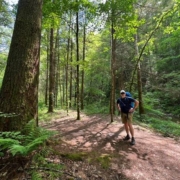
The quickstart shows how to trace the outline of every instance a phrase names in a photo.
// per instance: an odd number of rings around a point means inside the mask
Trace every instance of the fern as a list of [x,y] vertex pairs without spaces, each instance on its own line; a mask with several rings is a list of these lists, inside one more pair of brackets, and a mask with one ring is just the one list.
[[[12,156],[20,158],[25,157],[27,156],[32,157],[31,166],[33,165],[35,167],[30,167],[31,170],[29,172],[34,180],[41,180],[44,175],[50,178],[54,179],[60,176],[59,168],[63,168],[58,164],[57,164],[51,162],[50,164],[45,157],[48,157],[51,152],[52,155],[52,150],[46,146],[46,141],[51,137],[57,133],[53,131],[49,131],[40,127],[36,127],[34,123],[35,122],[30,121],[22,131],[23,132],[4,132],[0,133],[0,154],[1,158],[5,153],[3,152],[8,151]],[[32,152],[36,152],[32,155]]]
[[[47,130],[40,127],[36,127],[33,121],[30,121],[25,127],[22,132],[24,132],[28,135],[23,135],[19,132],[7,132],[1,133],[0,138],[0,144],[1,150],[9,150],[9,151],[13,156],[18,155],[26,156],[32,152],[32,151],[37,150],[39,146],[44,144],[46,141],[48,139],[56,133]],[[1,138],[4,137],[6,138]]]
[[24,135],[20,134],[22,133],[18,131],[19,132],[15,132],[14,131],[10,132],[1,132],[0,134],[0,138],[9,138],[13,139],[20,140],[24,139]]
[[27,150],[25,146],[13,144],[10,148],[10,152],[11,152],[13,156],[17,155],[21,154],[19,155],[26,156],[27,154]]
[[0,138],[0,147],[1,151],[8,149],[10,149],[12,145],[17,145],[21,143],[17,140],[12,139],[8,138],[4,139],[5,138]]

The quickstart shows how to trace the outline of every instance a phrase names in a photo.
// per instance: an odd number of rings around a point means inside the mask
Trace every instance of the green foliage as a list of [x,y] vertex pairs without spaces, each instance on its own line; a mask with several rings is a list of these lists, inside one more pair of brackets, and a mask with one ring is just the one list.
[[[42,153],[42,151],[40,151],[40,153],[35,154],[32,161],[31,168],[32,170],[30,172],[32,176],[32,179],[36,180],[37,179],[44,179],[44,177],[48,177],[48,179],[56,179],[60,177],[62,173],[61,171],[63,168],[63,166],[58,163],[54,163],[52,162],[48,159],[48,155],[50,154],[52,155],[53,150],[50,150],[50,148],[46,155]],[[44,150],[46,149],[48,148],[44,148]]]
[[[38,127],[35,126],[34,121],[30,121],[25,127],[22,132],[2,132],[0,135],[0,156],[4,156],[6,151],[7,152],[11,155],[19,158],[28,156],[33,158],[32,159],[30,165],[29,172],[31,175],[32,179],[37,180],[41,180],[45,176],[47,176],[49,180],[50,179],[54,179],[58,178],[61,174],[60,169],[62,169],[62,165],[58,164],[48,161],[49,155],[50,154],[52,155],[53,151],[52,149],[46,146],[46,142],[57,132],[52,132],[42,128]],[[32,157],[32,153],[33,151],[33,155]]]
[[96,154],[95,157],[91,158],[88,159],[89,162],[98,162],[101,166],[102,168],[107,169],[110,167],[111,160],[111,156],[108,154],[102,154],[97,156],[97,152],[94,153]]
[[8,138],[15,139],[20,141],[24,139],[24,135],[21,134],[21,132],[15,132],[11,131],[13,132],[1,132],[0,134],[0,138]]
[[88,155],[85,153],[70,153],[68,154],[61,154],[62,157],[75,161],[83,161],[83,158]]
[[98,101],[94,101],[94,103],[92,103],[85,105],[85,107],[84,112],[88,114],[102,114],[100,113],[104,114],[108,114],[109,112],[109,102],[100,101],[100,100]]
[[158,118],[151,115],[153,114],[148,114],[141,117],[138,117],[138,121],[140,118],[142,123],[143,121],[143,124],[141,123],[143,125],[144,124],[150,128],[154,129],[155,131],[159,132],[165,136],[173,137],[175,136],[180,137],[180,124],[176,123],[177,122],[172,122],[172,120],[171,119],[164,116],[165,117]]
[[43,178],[42,178],[40,173],[35,171],[32,171],[31,176],[32,180],[43,180]]
[[160,109],[160,101],[159,97],[154,95],[156,93],[147,92],[149,93],[146,93],[143,97],[143,103],[145,111],[145,112],[150,113],[154,113],[152,114],[160,115],[160,117],[163,113],[159,110],[157,109]]
[[110,163],[111,157],[108,155],[103,155],[99,157],[98,156],[97,160],[101,165],[104,169],[108,169],[110,167]]
[[47,122],[51,120],[52,118],[52,117],[56,119],[59,118],[60,114],[59,113],[59,109],[60,111],[59,107],[54,109],[54,111],[55,112],[51,113],[46,112],[48,111],[48,107],[44,104],[45,103],[41,101],[40,103],[39,101],[39,113],[38,111],[39,118],[38,116],[39,121],[43,122],[41,121],[43,121]]
[[180,60],[179,62],[180,55],[174,56],[169,55],[169,57],[167,54],[168,57],[160,59],[157,61],[157,68],[161,74],[161,72],[166,72],[167,75],[167,73],[169,74],[170,72],[170,75],[173,70],[173,72],[175,71],[179,71],[180,67]]
[[13,146],[11,145],[18,145],[20,142],[17,140],[12,139],[8,138],[5,139],[0,137],[0,145],[1,151],[9,149]]
[[9,150],[9,151],[13,156],[17,155],[26,156],[28,155],[35,150],[37,150],[39,146],[43,145],[46,141],[48,139],[56,133],[52,132],[51,132],[39,127],[37,127],[34,125],[34,121],[30,121],[23,130],[22,133],[24,134],[20,134],[20,132],[5,132],[1,133],[0,140],[0,146],[2,150]]
[[180,97],[179,93],[180,89],[180,83],[179,85],[180,77],[180,73],[177,71],[171,71],[171,73],[164,74],[163,72],[161,75],[161,80],[159,80],[159,87],[161,87],[161,89],[153,93],[154,94],[154,98],[159,98],[159,107],[161,107],[161,112],[162,110],[166,113],[171,114],[178,116],[179,116],[180,112],[180,103],[179,105]]

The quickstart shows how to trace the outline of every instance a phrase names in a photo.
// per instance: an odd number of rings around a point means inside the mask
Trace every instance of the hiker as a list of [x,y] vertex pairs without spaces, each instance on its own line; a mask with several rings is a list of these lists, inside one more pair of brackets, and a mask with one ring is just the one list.
[[[117,101],[117,105],[118,109],[121,113],[121,115],[122,123],[123,123],[127,134],[125,138],[122,140],[127,141],[130,139],[129,131],[130,133],[132,137],[131,136],[131,140],[130,144],[133,145],[135,145],[134,130],[133,126],[132,125],[133,113],[138,106],[139,105],[139,101],[131,97],[126,96],[126,94],[125,90],[121,90],[120,93],[121,99],[120,97]],[[134,102],[134,107],[132,107],[132,102]]]

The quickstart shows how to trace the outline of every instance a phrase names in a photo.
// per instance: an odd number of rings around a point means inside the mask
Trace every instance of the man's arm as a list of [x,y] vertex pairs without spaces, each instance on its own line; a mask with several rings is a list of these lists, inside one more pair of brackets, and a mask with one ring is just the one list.
[[135,111],[135,109],[137,109],[139,105],[139,101],[135,99],[133,100],[135,100],[134,102],[135,104],[133,109],[132,107],[129,111],[130,113],[131,111],[131,113]]
[[134,108],[134,110],[138,108],[139,104],[139,101],[137,100],[135,100],[135,104],[133,110]]
[[117,103],[117,107],[120,112],[121,110],[119,103]]

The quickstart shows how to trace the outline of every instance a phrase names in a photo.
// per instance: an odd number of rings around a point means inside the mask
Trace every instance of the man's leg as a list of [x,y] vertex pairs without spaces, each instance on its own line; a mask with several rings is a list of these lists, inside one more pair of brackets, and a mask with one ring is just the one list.
[[127,121],[125,124],[124,122],[124,126],[127,134],[125,138],[122,140],[126,141],[130,139],[129,133],[129,129]]
[[129,129],[127,121],[127,115],[125,113],[121,113],[121,116],[122,122],[124,125],[125,130],[127,134],[127,136],[122,140],[129,140],[130,138],[129,133]]
[[132,125],[132,123],[128,122],[130,123],[127,123],[128,128],[129,126],[129,130],[130,132],[132,137],[134,137],[134,129]]
[[132,121],[133,113],[129,113],[128,117],[129,116],[128,122],[128,126],[130,133],[132,137],[130,144],[133,145],[135,145],[134,133],[134,129],[132,123]]
[[125,121],[124,126],[125,130],[127,134],[128,136],[129,134],[129,129],[127,121],[126,123]]

